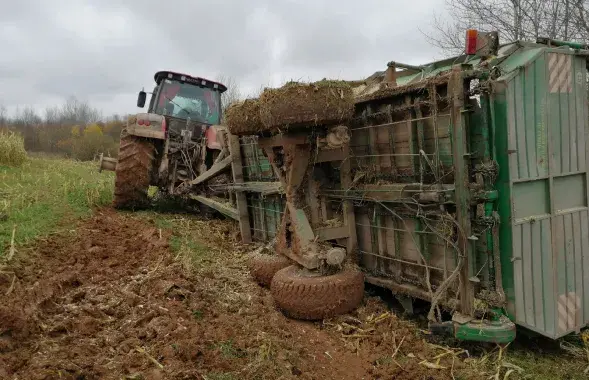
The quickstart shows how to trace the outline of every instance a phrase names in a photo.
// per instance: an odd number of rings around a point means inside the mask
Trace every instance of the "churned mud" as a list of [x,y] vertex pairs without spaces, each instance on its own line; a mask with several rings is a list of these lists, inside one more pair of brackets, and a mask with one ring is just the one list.
[[[20,252],[0,269],[0,379],[209,379],[450,379],[471,370],[465,350],[447,348],[428,343],[425,335],[411,323],[397,317],[377,298],[365,296],[362,306],[350,314],[318,323],[301,322],[287,318],[276,309],[269,290],[258,286],[248,274],[245,263],[247,250],[236,242],[234,224],[218,221],[198,221],[170,227],[193,229],[202,241],[188,242],[185,250],[177,247],[181,240],[168,229],[156,227],[155,220],[103,209],[71,231],[42,240],[30,251]],[[182,256],[197,252],[200,257],[186,261]]]

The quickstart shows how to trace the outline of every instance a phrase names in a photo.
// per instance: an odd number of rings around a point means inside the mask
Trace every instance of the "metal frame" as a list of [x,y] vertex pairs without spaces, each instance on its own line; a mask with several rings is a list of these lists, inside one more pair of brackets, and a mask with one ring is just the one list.
[[[478,322],[475,307],[475,291],[485,287],[493,293],[497,288],[495,275],[486,274],[478,276],[483,268],[490,271],[497,263],[481,263],[477,255],[496,252],[492,230],[484,231],[481,243],[474,237],[471,214],[478,214],[477,222],[490,219],[494,194],[482,174],[476,174],[467,114],[471,112],[468,101],[469,83],[477,74],[467,65],[457,65],[445,76],[417,86],[400,87],[387,98],[362,101],[357,107],[357,115],[349,126],[351,139],[339,149],[323,150],[317,140],[317,131],[311,134],[290,133],[257,139],[257,149],[249,138],[241,138],[242,155],[248,162],[242,169],[246,172],[252,173],[260,159],[256,149],[262,150],[272,169],[271,176],[257,174],[251,183],[236,184],[232,189],[239,193],[258,193],[272,185],[281,188],[273,194],[282,194],[285,204],[279,229],[277,250],[308,269],[320,269],[323,257],[320,241],[328,241],[334,246],[345,247],[349,257],[361,265],[367,282],[388,288],[399,294],[428,300],[438,306],[457,311],[452,325],[456,336],[466,339],[506,342],[514,338],[516,327],[494,308],[497,318],[487,325]],[[331,178],[336,188],[326,190],[310,175],[322,162],[338,168],[340,178]],[[459,242],[453,246],[439,234],[438,229],[448,222],[445,211],[435,211],[436,207],[452,211],[457,214],[449,226]],[[266,228],[265,211],[248,204],[250,215],[248,228]],[[475,161],[480,164],[492,161],[488,132],[484,137],[485,153]],[[408,198],[428,212],[411,217],[405,208]],[[326,227],[321,224],[336,213],[342,223],[335,227]],[[406,257],[403,247],[415,246],[419,257]],[[271,232],[254,230],[254,235],[264,240],[273,238]],[[473,195],[471,179],[476,175],[481,188]],[[382,179],[392,181],[387,184],[373,183]],[[406,273],[413,273],[414,280],[407,278]],[[326,132],[327,127],[319,127],[322,134]],[[260,188],[260,179],[268,180]],[[375,249],[366,249],[366,243]]]

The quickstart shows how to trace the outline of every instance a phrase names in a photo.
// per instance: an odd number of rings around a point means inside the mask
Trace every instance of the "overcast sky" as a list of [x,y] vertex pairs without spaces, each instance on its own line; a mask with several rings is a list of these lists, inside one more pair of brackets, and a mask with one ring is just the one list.
[[0,86],[0,104],[13,111],[19,106],[31,105],[42,111],[47,105],[61,105],[68,96],[73,95],[102,110],[104,114],[137,112],[135,105],[137,91],[144,87],[150,91],[153,86],[153,74],[159,70],[168,69],[214,79],[220,74],[234,78],[244,92],[251,92],[263,85],[279,85],[287,80],[317,80],[323,78],[360,79],[385,68],[386,62],[393,60],[409,63],[424,63],[439,57],[439,52],[429,45],[417,27],[427,27],[435,9],[443,6],[443,0],[160,0],[3,0],[0,15]]

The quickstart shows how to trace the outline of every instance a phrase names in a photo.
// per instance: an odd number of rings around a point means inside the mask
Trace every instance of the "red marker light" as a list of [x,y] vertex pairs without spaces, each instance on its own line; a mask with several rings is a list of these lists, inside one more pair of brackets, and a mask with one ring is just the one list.
[[145,126],[150,126],[151,122],[149,120],[145,120]]
[[468,55],[472,55],[476,54],[477,48],[477,40],[478,34],[477,30],[470,29],[466,31],[466,44],[465,53]]
[[138,125],[143,125],[144,124],[144,120],[143,119],[139,119],[137,122]]

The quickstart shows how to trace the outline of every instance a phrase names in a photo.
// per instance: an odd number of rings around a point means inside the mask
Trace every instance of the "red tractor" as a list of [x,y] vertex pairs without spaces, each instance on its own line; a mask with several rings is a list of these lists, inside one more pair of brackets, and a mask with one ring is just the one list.
[[[217,140],[217,133],[221,117],[221,95],[227,88],[222,84],[206,79],[168,71],[159,71],[154,76],[156,84],[150,100],[147,112],[129,116],[126,127],[122,130],[117,163],[110,159],[101,159],[100,169],[114,170],[116,174],[114,197],[114,206],[118,208],[141,208],[148,204],[148,186],[156,186],[164,194],[176,195],[190,187],[190,182],[211,167],[221,152],[221,146]],[[137,106],[143,108],[146,102],[147,94],[143,89],[138,95]]]

